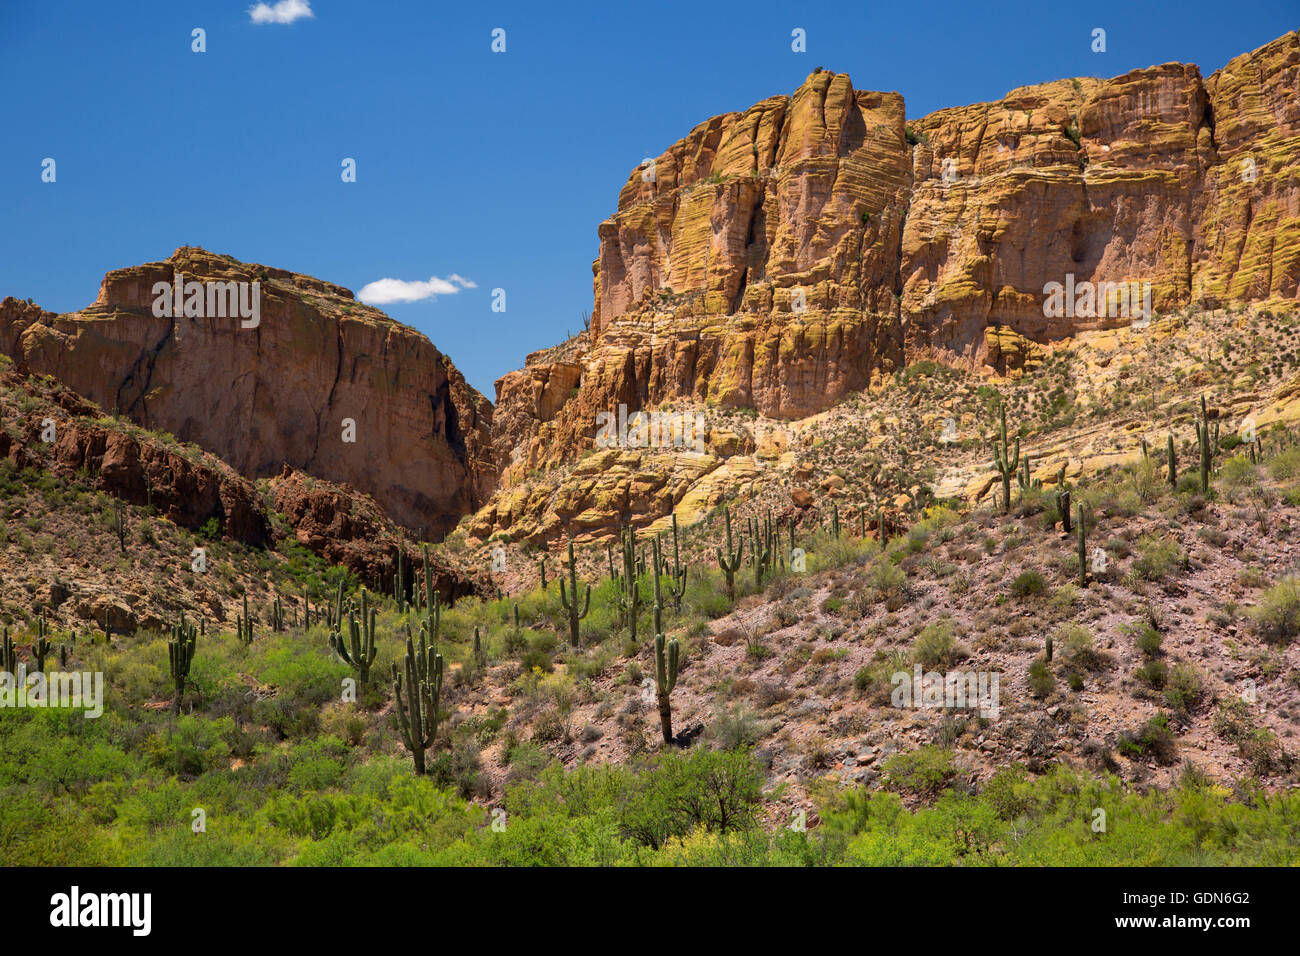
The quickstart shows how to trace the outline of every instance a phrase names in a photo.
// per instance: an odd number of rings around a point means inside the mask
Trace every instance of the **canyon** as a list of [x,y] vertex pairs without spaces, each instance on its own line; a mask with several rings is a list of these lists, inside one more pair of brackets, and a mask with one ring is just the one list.
[[[1296,303],[1300,257],[1300,38],[1290,33],[1204,77],[1195,65],[1166,64],[1108,79],[1063,80],[1015,89],[1000,101],[946,109],[909,121],[899,94],[854,90],[848,75],[815,70],[792,96],[771,97],[745,110],[712,118],[627,177],[614,215],[600,225],[590,329],[563,347],[536,354],[498,381],[493,446],[501,488],[469,525],[471,535],[546,541],[568,533],[603,535],[623,522],[650,524],[675,511],[696,514],[776,464],[795,432],[779,424],[807,418],[921,360],[937,360],[1005,377],[1037,361],[1045,345],[1131,324],[1127,309],[1060,315],[1045,305],[1050,289],[1071,277],[1097,285],[1140,283],[1155,313],[1247,302]],[[595,416],[621,405],[651,409],[667,403],[703,406],[718,435],[705,462],[632,451],[591,451]],[[740,410],[774,424],[738,441],[726,410]],[[754,454],[766,431],[773,455]]]
[[[1294,32],[1233,60],[1206,78],[1196,66],[1170,63],[1107,79],[1068,79],[1022,87],[993,102],[949,108],[910,120],[899,93],[855,90],[848,75],[816,69],[795,92],[707,120],[627,177],[612,216],[599,225],[590,327],[572,340],[535,354],[497,381],[495,407],[425,338],[328,282],[184,246],[166,260],[109,272],[92,306],[61,316],[12,297],[0,302],[0,350],[31,372],[53,375],[101,407],[210,450],[246,478],[272,478],[287,466],[368,494],[413,535],[438,541],[458,526],[471,541],[499,535],[540,545],[571,535],[607,538],[621,525],[691,518],[789,468],[798,424],[922,361],[938,361],[995,376],[1018,375],[1054,343],[1131,323],[1121,313],[1043,308],[1053,282],[1142,283],[1156,314],[1253,302],[1295,305],[1300,277],[1300,40]],[[152,315],[153,286],[179,273],[201,282],[260,281],[262,322],[253,329],[225,319]],[[706,416],[703,456],[678,449],[596,448],[599,419],[621,407]]]

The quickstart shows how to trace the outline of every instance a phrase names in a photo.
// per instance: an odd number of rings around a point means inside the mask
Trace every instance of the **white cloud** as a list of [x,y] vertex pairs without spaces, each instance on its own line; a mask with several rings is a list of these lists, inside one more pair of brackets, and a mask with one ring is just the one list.
[[366,284],[357,294],[357,299],[367,304],[378,305],[419,301],[434,298],[438,295],[448,295],[457,293],[462,289],[476,289],[478,284],[454,273],[445,279],[433,275],[428,281],[408,281],[390,278],[386,278]]
[[309,0],[280,0],[272,4],[261,2],[250,8],[248,12],[253,23],[258,24],[290,24],[299,19],[314,17]]

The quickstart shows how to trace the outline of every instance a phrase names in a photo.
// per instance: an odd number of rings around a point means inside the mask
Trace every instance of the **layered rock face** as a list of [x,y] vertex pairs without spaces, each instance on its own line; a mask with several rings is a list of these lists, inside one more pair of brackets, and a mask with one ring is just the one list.
[[[79,312],[57,316],[12,298],[0,303],[0,347],[35,372],[52,374],[104,408],[121,412],[145,427],[166,431],[215,453],[248,478],[278,475],[285,464],[373,495],[394,519],[418,534],[437,538],[490,496],[496,479],[490,456],[491,404],[465,383],[460,373],[424,336],[355,301],[349,290],[312,278],[183,247],[166,261],[113,271],[105,277],[95,304]],[[238,317],[154,316],[155,282],[171,283],[178,272],[189,282],[260,282],[260,313],[256,326]]]
[[[265,546],[271,539],[271,525],[254,485],[214,458],[184,454],[183,450],[127,427],[103,419],[102,409],[60,384],[8,371],[0,374],[0,388],[31,402],[48,401],[48,414],[24,415],[21,406],[6,408],[0,419],[0,456],[20,468],[34,467],[72,478],[81,475],[92,476],[93,487],[138,505],[152,505],[160,515],[181,526],[195,531],[214,519],[221,534],[251,546]],[[53,434],[47,432],[46,421],[53,424]]]
[[[846,75],[815,71],[796,92],[709,120],[627,178],[614,216],[600,225],[591,329],[566,349],[530,356],[525,368],[498,380],[494,453],[503,489],[471,525],[475,535],[522,524],[537,537],[592,528],[594,500],[557,480],[550,491],[510,489],[538,471],[572,461],[592,450],[600,411],[651,409],[672,402],[752,409],[769,418],[798,419],[820,411],[912,361],[932,357],[1005,372],[1035,359],[1041,345],[1093,329],[1129,325],[1147,293],[1151,310],[1272,299],[1296,302],[1300,262],[1300,35],[1288,34],[1204,79],[1194,65],[1166,64],[1107,80],[1065,80],[1013,90],[1001,101],[943,110],[909,123],[899,94],[855,91]],[[1096,295],[1055,310],[1048,301],[1052,283]],[[649,516],[675,506],[660,495]],[[631,501],[632,480],[613,497]],[[607,525],[628,516],[610,510]]]

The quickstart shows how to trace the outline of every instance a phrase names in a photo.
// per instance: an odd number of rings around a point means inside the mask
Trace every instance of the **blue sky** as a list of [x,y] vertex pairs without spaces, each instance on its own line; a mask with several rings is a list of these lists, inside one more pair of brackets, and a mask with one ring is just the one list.
[[[496,378],[581,326],[581,312],[591,309],[591,262],[597,253],[597,224],[615,210],[618,191],[631,169],[710,116],[793,90],[817,66],[850,73],[856,88],[900,91],[910,115],[999,97],[1015,86],[1072,76],[1111,76],[1170,60],[1196,62],[1206,73],[1300,25],[1294,2],[1026,3],[680,3],[655,0],[579,5],[310,0],[311,15],[288,24],[252,22],[250,0],[132,0],[120,3],[3,0],[0,4],[0,127],[0,293],[32,298],[48,309],[65,312],[91,303],[105,270],[163,258],[186,243],[360,288],[384,277],[416,282],[460,276],[476,285],[420,301],[382,306],[390,315],[425,332],[490,399]],[[57,182],[40,182],[44,157],[57,160]],[[344,156],[357,162],[357,182],[339,179]],[[506,289],[506,313],[491,312],[493,288]],[[206,30],[206,53],[190,51],[194,27]],[[491,52],[492,29],[506,30],[506,53]],[[790,50],[794,28],[806,30],[807,53]],[[1106,53],[1090,50],[1095,27],[1106,29]]]

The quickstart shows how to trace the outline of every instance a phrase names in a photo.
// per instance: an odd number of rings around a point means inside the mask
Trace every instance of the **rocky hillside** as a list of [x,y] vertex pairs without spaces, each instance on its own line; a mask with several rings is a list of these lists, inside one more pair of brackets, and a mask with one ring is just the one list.
[[[37,606],[52,627],[74,634],[108,629],[117,634],[164,630],[178,614],[217,625],[231,624],[249,601],[253,612],[265,619],[278,597],[288,617],[304,615],[303,596],[318,604],[325,600],[325,580],[349,576],[376,591],[391,593],[399,568],[407,591],[422,574],[426,554],[372,499],[349,488],[290,469],[254,484],[212,454],[105,412],[53,379],[18,372],[7,357],[0,358],[0,625],[11,625]],[[484,576],[440,549],[429,554],[430,581],[446,601],[491,589]],[[194,573],[194,549],[204,549],[209,573]]]
[[[0,302],[0,349],[32,372],[54,375],[81,395],[148,428],[169,433],[215,454],[248,479],[276,476],[287,466],[350,486],[381,501],[390,516],[420,536],[439,538],[465,514],[485,501],[496,483],[488,455],[492,407],[423,335],[354,300],[350,290],[312,278],[182,246],[168,260],[108,272],[94,304],[80,311],[59,316],[12,297]],[[189,282],[260,282],[260,314],[254,327],[237,318],[154,316],[154,283],[171,281],[178,272]]]
[[[900,95],[854,90],[848,76],[816,70],[797,91],[709,120],[628,176],[615,215],[601,224],[590,330],[565,348],[541,353],[498,381],[493,451],[501,476],[499,494],[467,525],[471,535],[550,540],[568,533],[607,533],[621,521],[648,522],[711,494],[700,482],[725,483],[752,469],[723,409],[781,422],[812,416],[919,360],[936,359],[993,374],[1017,371],[1049,345],[1090,331],[1131,325],[1130,310],[1096,308],[1053,317],[1045,305],[1049,283],[1148,283],[1154,313],[1246,302],[1296,303],[1300,274],[1300,106],[1292,93],[1300,82],[1300,35],[1290,33],[1204,77],[1195,65],[1165,64],[1107,80],[1063,80],[1014,90],[998,102],[948,109],[909,121]],[[633,411],[669,406],[706,413],[709,453],[646,467],[644,451],[601,451],[569,472],[593,447],[597,414],[624,404]]]

